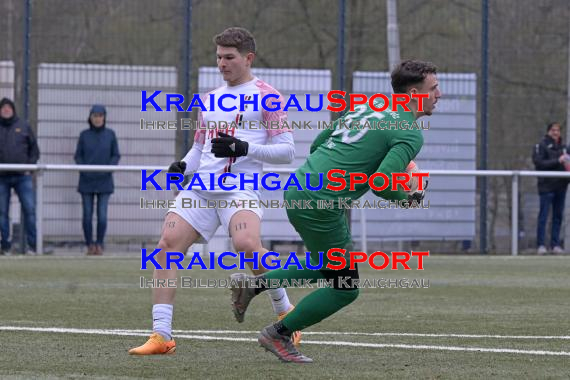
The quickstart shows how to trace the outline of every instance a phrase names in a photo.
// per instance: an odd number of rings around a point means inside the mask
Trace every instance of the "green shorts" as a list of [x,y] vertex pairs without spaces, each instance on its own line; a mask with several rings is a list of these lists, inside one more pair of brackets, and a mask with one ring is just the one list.
[[[328,250],[334,248],[348,249],[352,242],[350,231],[345,210],[341,209],[317,209],[316,200],[310,196],[311,191],[300,191],[296,189],[290,189],[284,192],[284,199],[289,202],[296,200],[300,201],[307,200],[311,200],[311,205],[314,209],[304,209],[288,208],[287,213],[289,220],[301,237],[306,247],[311,253],[311,264],[317,264],[319,260],[319,251],[323,252],[323,268],[329,260],[325,257]],[[338,266],[338,261],[332,263]]]

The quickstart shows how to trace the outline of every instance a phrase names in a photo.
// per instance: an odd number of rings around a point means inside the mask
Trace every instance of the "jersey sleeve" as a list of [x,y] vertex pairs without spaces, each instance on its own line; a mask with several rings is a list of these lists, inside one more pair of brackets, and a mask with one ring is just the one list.
[[272,111],[263,108],[262,113],[262,121],[266,123],[266,125],[274,127],[265,129],[269,138],[282,133],[292,133],[292,130],[286,125],[287,119],[287,112],[283,110],[285,103],[283,96],[276,90],[263,81],[259,80],[256,84],[259,88],[262,99],[271,94],[275,96],[265,99],[265,106],[270,109],[276,107],[271,103],[280,103],[279,109]]
[[203,118],[202,112],[198,110],[198,125],[194,137],[194,142],[190,150],[182,160],[182,161],[186,162],[187,166],[184,174],[186,175],[195,171],[199,169],[202,150],[205,143],[206,135],[206,127]]
[[272,138],[272,143],[267,145],[255,144],[249,144],[249,151],[248,156],[249,156],[260,161],[272,164],[287,164],[293,162],[295,155],[295,149],[293,135],[288,133],[282,133]]
[[[392,173],[404,173],[406,168],[410,161],[414,159],[421,149],[423,142],[423,138],[421,133],[405,133],[400,137],[393,140],[392,145],[376,172],[385,174],[390,182],[386,189],[379,191],[372,189],[373,194],[388,200],[402,200],[407,199],[407,195],[402,189],[391,190],[392,185],[391,180]],[[378,187],[384,186],[384,179],[378,177],[374,179],[374,185]]]
[[200,109],[198,112],[198,125],[196,131],[195,130],[194,141],[196,143],[205,144],[206,134],[207,130],[203,117],[202,112]]
[[321,132],[316,138],[311,145],[310,150],[310,154],[311,154],[330,137],[334,130],[334,129],[330,128],[332,129],[326,129]]

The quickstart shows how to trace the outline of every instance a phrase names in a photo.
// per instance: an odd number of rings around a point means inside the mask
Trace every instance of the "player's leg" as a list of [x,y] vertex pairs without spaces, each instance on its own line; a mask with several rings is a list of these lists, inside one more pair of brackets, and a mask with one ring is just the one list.
[[[284,327],[293,331],[301,330],[319,322],[354,301],[358,295],[358,290],[352,287],[351,279],[358,279],[358,271],[346,268],[338,271],[326,269],[327,259],[325,253],[332,248],[348,248],[351,244],[351,238],[347,221],[342,210],[302,210],[288,209],[289,219],[300,235],[311,254],[311,264],[315,265],[322,262],[322,270],[312,270],[305,267],[290,274],[288,270],[278,270],[267,273],[263,276],[268,280],[275,279],[282,281],[286,279],[290,282],[293,277],[333,280],[333,288],[318,289],[301,300],[297,306],[283,321]],[[346,282],[340,282],[339,278],[346,280]],[[347,284],[351,286],[345,290]],[[318,252],[323,252],[322,257]],[[261,287],[258,292],[263,291]]]
[[[202,236],[207,242],[215,232],[220,223],[214,210],[208,209],[190,209],[182,207],[183,198],[190,198],[198,201],[200,197],[194,192],[183,192],[177,197],[175,207],[166,216],[162,229],[161,237],[158,246],[160,251],[154,258],[162,268],[166,268],[167,252],[180,252],[185,254],[189,247]],[[174,353],[175,343],[172,339],[172,320],[176,288],[156,288],[152,289],[153,312],[153,333],[148,341],[144,345],[130,350],[128,353],[138,355],[163,354]],[[159,280],[177,279],[177,270],[175,266],[171,269],[155,269],[153,276],[155,283]]]
[[[162,229],[161,238],[157,246],[161,251],[157,254],[156,259],[157,263],[163,268],[167,268],[167,252],[180,252],[184,254],[193,243],[198,240],[199,235],[195,228],[187,222],[179,215],[173,212],[169,212],[166,217]],[[171,333],[171,322],[172,320],[171,311],[174,301],[176,288],[160,287],[155,287],[152,291],[152,297],[154,309],[158,309],[157,313],[153,313],[153,322],[154,320],[153,330],[160,333],[169,340]],[[163,279],[167,281],[177,278],[177,267],[172,265],[171,269],[155,269],[152,278],[156,280]],[[161,305],[171,305],[168,307],[156,307]],[[169,312],[159,309],[171,309]],[[165,313],[170,315],[164,316]]]
[[321,270],[324,279],[332,282],[332,287],[323,287],[311,293],[299,301],[297,308],[284,319],[281,328],[291,331],[302,330],[310,326],[318,323],[340,310],[354,301],[359,296],[359,289],[353,284],[353,280],[359,279],[358,269],[350,270],[348,267],[341,270]]
[[[176,288],[164,287],[153,287],[152,294],[153,307],[152,311],[153,323],[153,333],[146,343],[141,346],[129,350],[129,354],[136,355],[170,354],[175,352],[176,346],[172,336],[172,323],[175,294]],[[160,240],[157,247],[161,250],[155,257],[156,262],[163,268],[166,268],[167,252],[181,252],[185,254],[190,245],[199,238],[197,231],[179,215],[173,212],[169,212],[166,217],[163,226]],[[154,269],[153,280],[165,279],[167,284],[169,280],[177,278],[177,270],[175,265],[173,269]]]
[[[306,245],[311,251],[311,264],[316,265],[320,262],[322,266],[326,265],[324,258],[319,261],[319,251],[325,252],[330,248],[346,247],[350,241],[347,224],[341,210],[300,210],[288,209],[287,213],[290,221],[300,235]],[[319,271],[306,268],[298,268],[291,266],[288,270],[278,269],[264,274],[258,279],[275,280],[282,282],[286,280],[290,283],[292,279],[301,279],[316,280],[324,278]],[[253,288],[248,290],[245,286],[235,288],[232,295],[234,312],[237,316],[245,313],[249,303],[255,295]],[[307,199],[302,192],[295,192],[291,195],[289,190],[285,196],[287,201]],[[236,274],[231,277],[242,282],[247,278],[240,274]],[[256,294],[260,292],[259,287]]]
[[[258,341],[262,347],[276,355],[282,361],[300,363],[311,363],[312,359],[299,353],[293,344],[291,338],[293,331],[298,331],[315,324],[335,313],[355,300],[358,296],[358,289],[328,288],[321,288],[311,293],[300,301],[296,308],[281,321],[265,327],[259,334]],[[346,273],[349,278],[353,278],[350,273]],[[335,286],[339,285],[335,281]]]
[[[319,289],[303,299],[294,310],[281,321],[262,330],[258,340],[263,347],[272,352],[281,360],[303,363],[312,361],[301,354],[291,345],[290,337],[292,332],[315,324],[335,313],[355,300],[360,292],[352,286],[351,278],[358,278],[357,270],[349,271],[340,273],[350,285],[348,289],[340,286],[340,282],[334,278],[340,274],[336,271],[314,271],[305,268],[297,270],[293,273],[280,269],[257,277],[267,280],[275,279],[279,280],[290,279],[294,276],[299,279],[306,278],[323,278],[332,279],[335,286],[331,289],[325,288]],[[325,252],[331,248],[344,248],[349,246],[351,240],[347,223],[342,210],[294,210],[288,209],[289,219],[311,252],[311,262],[314,266],[319,251]],[[258,294],[265,289],[248,287],[248,283],[244,281],[239,293],[249,295],[239,300],[244,314],[252,294]],[[327,264],[323,257],[323,267]],[[297,193],[296,197],[303,196]],[[235,280],[238,276],[232,276]]]
[[[244,251],[247,258],[254,258],[253,252],[258,252],[260,260],[258,267],[260,269],[255,269],[252,262],[247,263],[251,271],[256,275],[268,272],[261,264],[261,257],[269,251],[262,246],[260,234],[261,224],[260,218],[255,212],[248,210],[242,210],[235,213],[231,218],[229,226],[230,233],[234,247],[239,252]],[[285,289],[281,288],[272,289],[267,292],[272,304],[274,312],[278,315],[286,313],[292,308]]]
[[[350,288],[344,289],[344,286],[339,287],[339,281],[332,278],[340,274],[336,273],[328,273],[322,278],[333,279],[334,288],[321,288],[311,293],[300,301],[295,309],[291,312],[282,320],[268,326],[261,330],[258,339],[260,345],[278,357],[281,361],[300,363],[309,363],[313,360],[298,352],[293,343],[292,337],[295,331],[299,331],[320,322],[324,319],[332,315],[351,303],[357,298],[359,293],[358,289],[354,288],[351,280],[358,277],[358,271],[347,271],[345,279],[350,285]],[[332,271],[316,271],[319,272],[334,272]]]

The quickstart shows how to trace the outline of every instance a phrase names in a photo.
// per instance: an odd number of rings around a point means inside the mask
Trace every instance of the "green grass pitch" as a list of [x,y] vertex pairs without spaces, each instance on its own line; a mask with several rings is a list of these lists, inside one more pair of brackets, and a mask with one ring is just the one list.
[[[151,271],[140,271],[138,259],[117,257],[67,258],[53,257],[0,257],[0,378],[22,379],[35,378],[216,378],[326,379],[335,378],[411,378],[415,379],[500,378],[569,378],[570,367],[570,257],[432,256],[424,260],[425,271],[377,271],[361,266],[361,278],[422,278],[431,282],[428,289],[362,289],[356,302],[323,322],[306,330],[300,351],[316,360],[313,365],[283,364],[256,344],[256,332],[274,319],[269,300],[264,295],[253,300],[243,325],[236,323],[231,312],[228,289],[178,289],[174,317],[177,353],[171,356],[135,357],[127,355],[128,349],[145,341],[151,326],[151,291],[139,287],[140,276],[151,277]],[[178,273],[198,278],[226,278],[231,272],[191,270]],[[290,288],[289,295],[294,303],[311,290]]]

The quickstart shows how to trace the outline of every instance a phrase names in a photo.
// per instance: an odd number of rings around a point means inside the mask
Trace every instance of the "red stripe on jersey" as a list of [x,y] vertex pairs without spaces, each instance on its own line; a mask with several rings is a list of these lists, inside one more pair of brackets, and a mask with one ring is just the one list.
[[[225,165],[224,169],[224,173],[230,172],[231,174],[231,170],[232,164],[236,162],[237,158],[235,157],[229,157],[228,164]],[[240,112],[239,111],[236,115],[235,122],[238,127],[238,128],[242,127],[244,115]],[[236,128],[232,129],[230,134],[230,130],[228,130],[228,135],[235,136],[235,129]],[[245,100],[251,100],[252,96],[245,96]],[[227,177],[223,178],[223,182],[224,184],[227,178]],[[244,107],[247,108],[247,105]]]

